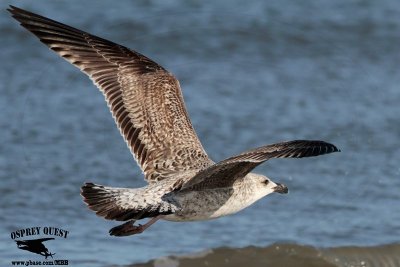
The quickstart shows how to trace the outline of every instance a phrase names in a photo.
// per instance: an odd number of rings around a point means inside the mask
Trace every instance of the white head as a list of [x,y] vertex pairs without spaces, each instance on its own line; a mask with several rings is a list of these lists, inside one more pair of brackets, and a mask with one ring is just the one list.
[[257,193],[258,191],[261,196],[259,197],[262,197],[274,192],[282,194],[286,194],[288,193],[288,189],[284,184],[276,183],[272,181],[267,177],[263,175],[253,173],[249,173],[244,179],[246,179],[251,180],[252,184],[257,187]]

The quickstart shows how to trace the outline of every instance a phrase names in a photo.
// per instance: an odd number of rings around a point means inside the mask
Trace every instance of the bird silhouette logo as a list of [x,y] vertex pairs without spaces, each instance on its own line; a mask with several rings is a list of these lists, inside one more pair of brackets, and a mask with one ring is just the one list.
[[46,260],[49,256],[53,258],[52,256],[56,254],[55,253],[51,253],[45,246],[42,242],[50,240],[54,240],[54,238],[40,238],[42,239],[26,240],[15,240],[16,244],[17,242],[17,247],[20,249],[29,251],[33,253],[39,254],[45,257]]

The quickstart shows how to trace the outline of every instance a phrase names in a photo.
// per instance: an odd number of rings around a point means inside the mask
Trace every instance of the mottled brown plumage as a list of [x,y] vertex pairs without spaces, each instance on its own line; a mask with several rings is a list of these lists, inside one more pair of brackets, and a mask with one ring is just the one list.
[[[187,114],[179,84],[175,77],[155,62],[139,53],[117,44],[63,24],[12,6],[9,10],[16,19],[51,49],[89,76],[103,94],[121,133],[150,185],[140,188],[117,188],[87,183],[81,189],[81,194],[88,207],[104,218],[128,222],[110,230],[110,235],[123,236],[140,233],[161,218],[173,221],[188,221],[212,219],[238,212],[263,197],[273,192],[288,193],[287,186],[273,182],[267,177],[250,172],[258,165],[272,158],[300,158],[320,155],[339,151],[334,145],[321,141],[298,140],[269,145],[250,150],[215,164],[210,160],[197,137]],[[133,221],[148,217],[153,218],[144,226],[134,226]]]
[[30,31],[51,49],[89,76],[104,95],[108,105],[123,137],[145,175],[146,180],[150,183],[172,176],[177,172],[193,169],[202,169],[212,164],[204,150],[194,130],[184,105],[179,83],[175,77],[158,64],[146,57],[125,47],[66,25],[15,7],[11,7],[10,11],[15,19],[19,21],[21,25]]

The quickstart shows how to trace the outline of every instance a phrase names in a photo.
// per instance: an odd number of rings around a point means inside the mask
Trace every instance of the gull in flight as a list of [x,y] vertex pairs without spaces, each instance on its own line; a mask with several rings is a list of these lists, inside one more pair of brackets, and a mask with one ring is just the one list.
[[[333,145],[324,141],[302,140],[288,141],[255,148],[216,163],[209,158],[197,137],[186,110],[178,80],[168,71],[144,55],[120,45],[58,22],[10,5],[9,11],[21,25],[36,36],[53,51],[78,68],[90,78],[103,94],[119,130],[143,173],[148,185],[141,188],[118,188],[89,183],[85,183],[81,188],[81,195],[90,209],[106,219],[126,222],[111,229],[109,233],[115,236],[126,236],[141,233],[159,219],[174,221],[189,221],[208,220],[235,213],[247,207],[270,193],[287,193],[288,189],[285,185],[271,181],[268,177],[251,172],[255,167],[272,158],[298,158],[315,156],[340,151]],[[145,225],[135,225],[135,220],[150,218]]]

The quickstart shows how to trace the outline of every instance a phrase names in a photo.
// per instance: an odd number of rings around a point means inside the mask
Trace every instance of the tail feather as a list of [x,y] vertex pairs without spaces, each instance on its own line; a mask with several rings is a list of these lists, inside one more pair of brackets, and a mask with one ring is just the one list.
[[126,188],[119,188],[107,187],[91,183],[85,183],[81,188],[81,194],[85,203],[86,203],[91,210],[95,211],[97,215],[105,218],[105,219],[121,221],[132,220],[137,220],[148,217],[153,217],[160,215],[172,214],[177,208],[174,204],[161,200],[161,196],[158,196],[145,188],[130,189]]

